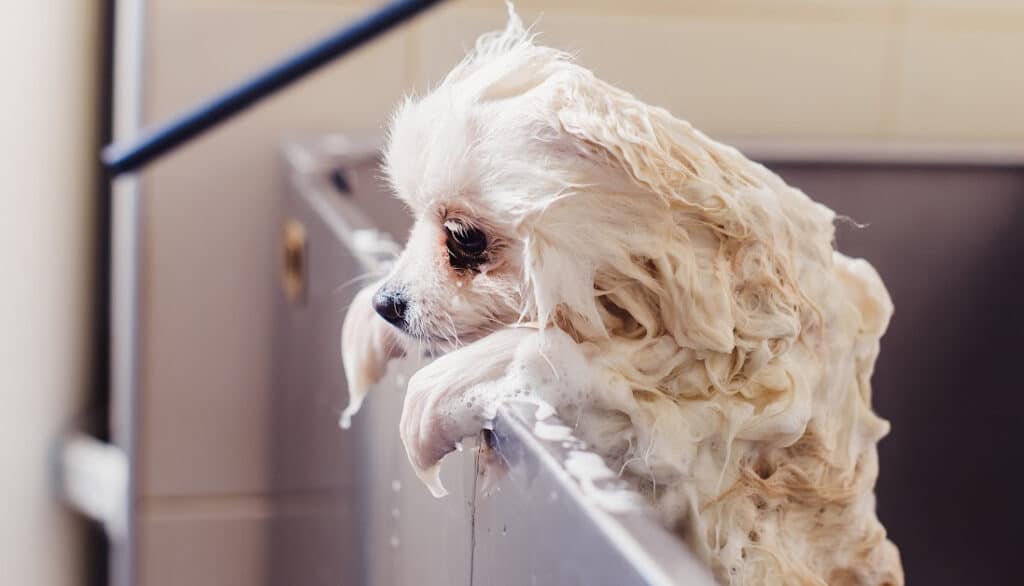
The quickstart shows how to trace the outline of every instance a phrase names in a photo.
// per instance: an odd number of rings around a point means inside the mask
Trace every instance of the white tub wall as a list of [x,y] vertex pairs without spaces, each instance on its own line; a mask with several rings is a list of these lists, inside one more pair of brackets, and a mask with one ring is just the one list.
[[[404,90],[425,87],[445,71],[480,32],[502,24],[504,7],[500,0],[453,0],[412,25],[262,105],[159,164],[145,173],[142,292],[140,567],[143,586],[174,582],[175,575],[150,570],[175,551],[196,551],[194,538],[210,526],[234,546],[232,566],[219,566],[216,549],[190,561],[194,583],[243,583],[260,568],[266,522],[276,498],[316,501],[318,487],[275,494],[264,455],[270,442],[265,424],[270,403],[271,299],[277,260],[272,219],[281,187],[276,147],[284,136],[332,131],[378,131]],[[1013,105],[1024,102],[1024,78],[1007,73],[1024,69],[1024,3],[1011,0],[632,0],[522,0],[519,11],[529,23],[545,12],[538,27],[553,44],[579,51],[581,60],[605,77],[692,120],[712,135],[794,139],[971,141],[1024,140],[1024,119]],[[164,119],[380,2],[370,0],[148,0],[144,118],[149,124]],[[943,66],[955,53],[961,66],[951,72]]]
[[84,535],[82,522],[54,500],[53,448],[61,430],[83,408],[89,381],[93,235],[96,87],[99,2],[92,0],[36,0],[4,3],[0,35],[4,39],[0,65],[4,78],[0,100],[0,276],[0,478],[3,482],[0,533],[0,582],[14,585],[67,586],[82,584]]

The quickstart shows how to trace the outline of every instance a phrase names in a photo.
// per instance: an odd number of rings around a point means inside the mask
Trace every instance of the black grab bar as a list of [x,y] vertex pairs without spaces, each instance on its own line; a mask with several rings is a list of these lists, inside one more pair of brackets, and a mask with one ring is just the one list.
[[153,129],[145,131],[137,138],[122,144],[112,144],[103,149],[102,160],[111,179],[122,173],[137,170],[308,74],[370,41],[442,0],[396,0],[368,14],[212,99]]

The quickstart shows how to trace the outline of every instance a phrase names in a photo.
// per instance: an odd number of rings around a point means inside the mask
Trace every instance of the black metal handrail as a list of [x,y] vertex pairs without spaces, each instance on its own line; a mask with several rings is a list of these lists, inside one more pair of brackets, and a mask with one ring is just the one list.
[[210,100],[203,103],[162,125],[146,131],[139,137],[124,144],[110,144],[103,150],[102,160],[111,178],[123,173],[137,170],[207,131],[279,90],[284,88],[324,65],[352,51],[442,0],[396,0],[366,15]]

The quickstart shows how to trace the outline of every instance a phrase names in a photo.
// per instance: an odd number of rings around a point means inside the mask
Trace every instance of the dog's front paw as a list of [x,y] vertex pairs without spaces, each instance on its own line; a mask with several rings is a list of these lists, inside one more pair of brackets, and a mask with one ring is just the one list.
[[416,474],[436,498],[448,494],[439,479],[439,464],[443,457],[456,449],[459,441],[480,432],[488,420],[493,418],[504,389],[498,383],[515,354],[516,347],[527,337],[536,333],[528,328],[513,328],[500,331],[440,358],[413,375],[409,381],[400,424],[400,435]]

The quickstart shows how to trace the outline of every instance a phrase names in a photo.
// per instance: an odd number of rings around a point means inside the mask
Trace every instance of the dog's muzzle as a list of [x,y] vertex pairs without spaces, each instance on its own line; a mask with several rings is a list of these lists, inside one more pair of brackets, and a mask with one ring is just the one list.
[[375,311],[385,320],[397,328],[404,330],[408,325],[406,317],[408,307],[408,303],[403,293],[395,291],[389,290],[385,287],[381,287],[374,296],[373,303]]

